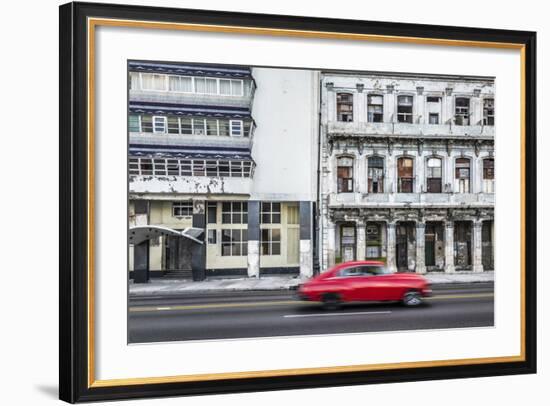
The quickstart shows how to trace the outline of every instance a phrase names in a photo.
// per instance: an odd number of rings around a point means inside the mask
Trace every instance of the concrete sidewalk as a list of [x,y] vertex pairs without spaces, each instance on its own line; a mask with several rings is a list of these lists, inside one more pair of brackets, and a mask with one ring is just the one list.
[[[293,289],[298,285],[306,281],[306,278],[283,276],[274,276],[272,277],[252,278],[208,279],[204,281],[196,282],[186,280],[164,279],[152,279],[149,283],[143,284],[135,284],[131,281],[129,286],[130,296],[171,295],[186,293],[212,292],[235,291],[256,291],[289,290]],[[472,273],[465,273],[459,273],[447,274],[441,273],[427,274],[423,275],[433,284],[473,283],[490,282],[494,282],[494,272]]]

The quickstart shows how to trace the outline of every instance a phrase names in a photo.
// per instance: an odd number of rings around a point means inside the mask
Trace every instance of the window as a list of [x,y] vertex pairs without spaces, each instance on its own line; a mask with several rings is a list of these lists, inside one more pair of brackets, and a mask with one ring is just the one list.
[[217,242],[217,230],[213,229],[209,229],[207,232],[207,238],[208,244],[216,244]]
[[192,119],[187,117],[183,117],[185,118],[180,118],[180,124],[181,134],[185,135],[189,135],[193,134]]
[[130,89],[133,90],[139,90],[140,86],[139,85],[139,73],[133,72],[132,72],[128,75],[130,75]]
[[243,96],[243,80],[219,79],[219,91],[220,95]]
[[378,258],[382,257],[382,239],[381,228],[380,224],[376,223],[368,223],[366,227],[366,258]]
[[179,163],[177,159],[167,159],[167,174],[170,176],[179,176]]
[[193,129],[193,134],[196,135],[205,135],[206,133],[206,120],[203,118],[194,118],[192,119]]
[[411,158],[403,157],[398,159],[398,193],[413,193],[413,159]]
[[427,193],[442,193],[442,162],[440,158],[429,158],[427,161]]
[[217,84],[217,80],[212,78],[195,78],[195,91],[196,93],[207,94],[216,94],[218,93]]
[[353,95],[348,93],[337,93],[337,121],[346,122],[353,122]]
[[141,157],[139,166],[141,175],[153,175],[153,168],[152,159],[146,158],[142,158]]
[[281,204],[276,202],[262,202],[261,207],[261,224],[277,224],[281,223]]
[[217,203],[215,202],[208,202],[207,205],[207,223],[212,224],[218,223],[217,222]]
[[178,76],[169,76],[169,89],[170,91],[190,93],[193,92],[193,82],[192,77]]
[[470,160],[467,158],[457,158],[455,164],[455,192],[460,193],[470,193]]
[[413,123],[413,96],[398,96],[398,122],[403,123]]
[[383,122],[383,95],[368,95],[368,122]]
[[494,158],[488,158],[483,160],[483,189],[484,193],[494,193]]
[[455,100],[455,124],[463,126],[469,125],[469,109],[470,99],[463,97],[457,97]]
[[253,165],[252,161],[232,161],[214,160],[188,159],[140,158],[129,158],[129,175],[180,176],[198,176],[225,177],[229,176],[236,177],[252,177]]
[[222,202],[222,224],[248,224],[248,219],[247,212],[248,208],[247,202]]
[[166,76],[164,75],[145,73],[141,73],[141,86],[143,90],[155,90],[166,91]]
[[222,256],[247,256],[247,245],[248,241],[247,236],[247,229],[221,229],[222,237]]
[[440,103],[441,99],[441,97],[437,96],[428,96],[427,98],[427,102],[430,103]]
[[261,255],[281,255],[281,234],[280,229],[273,229],[261,229]]
[[242,136],[243,134],[243,122],[240,120],[230,120],[231,137],[232,136]]
[[182,217],[191,216],[193,213],[193,205],[191,201],[186,201],[182,202],[173,202],[172,207],[172,213],[174,217]]
[[135,114],[130,114],[129,117],[129,132],[140,132],[141,128],[140,123],[140,116]]
[[172,116],[168,116],[167,119],[168,133],[171,134],[178,134],[180,133],[180,129],[179,118],[177,117]]
[[429,124],[439,124],[439,113],[429,113]]
[[209,135],[218,135],[218,120],[214,119],[206,119],[206,134]]
[[484,99],[483,102],[483,124],[486,125],[490,126],[494,126],[494,99]]
[[140,120],[141,122],[141,132],[152,133],[153,131],[152,116],[148,115],[142,115]]
[[167,118],[163,116],[154,116],[152,117],[153,123],[153,132],[156,133],[166,133],[167,129]]
[[338,193],[342,193],[353,192],[353,159],[346,157],[342,157],[337,159],[337,185]]
[[368,193],[384,193],[384,158],[376,156],[372,156],[368,158]]

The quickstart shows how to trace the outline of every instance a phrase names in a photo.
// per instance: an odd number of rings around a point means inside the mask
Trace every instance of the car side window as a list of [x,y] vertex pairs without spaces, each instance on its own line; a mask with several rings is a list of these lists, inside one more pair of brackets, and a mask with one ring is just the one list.
[[338,276],[341,277],[346,277],[361,276],[363,272],[362,271],[361,267],[352,267],[348,268],[345,268],[339,271]]

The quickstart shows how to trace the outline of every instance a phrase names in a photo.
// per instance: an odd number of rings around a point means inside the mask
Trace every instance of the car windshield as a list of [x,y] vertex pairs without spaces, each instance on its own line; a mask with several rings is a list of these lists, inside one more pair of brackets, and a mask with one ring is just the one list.
[[391,274],[392,273],[386,266],[380,265],[358,265],[360,266],[355,266],[343,268],[339,270],[335,275],[339,277],[364,276],[370,276]]

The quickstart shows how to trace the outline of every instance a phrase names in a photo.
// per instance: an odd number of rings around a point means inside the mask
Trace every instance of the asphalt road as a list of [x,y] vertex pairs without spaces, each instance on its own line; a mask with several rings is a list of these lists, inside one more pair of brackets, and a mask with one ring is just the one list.
[[177,296],[155,296],[131,298],[129,305],[129,343],[135,343],[280,336],[407,330],[494,326],[494,292],[492,283],[476,283],[471,284],[433,286],[434,294],[419,308],[406,308],[399,304],[378,303],[362,304],[348,304],[337,310],[324,310],[320,305],[300,301],[295,298],[293,291],[261,292],[240,292],[189,294]]

